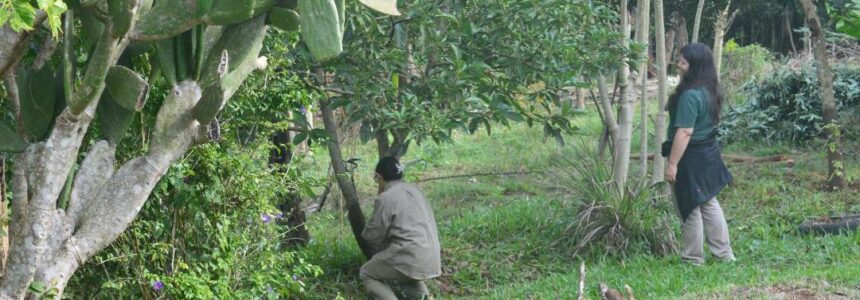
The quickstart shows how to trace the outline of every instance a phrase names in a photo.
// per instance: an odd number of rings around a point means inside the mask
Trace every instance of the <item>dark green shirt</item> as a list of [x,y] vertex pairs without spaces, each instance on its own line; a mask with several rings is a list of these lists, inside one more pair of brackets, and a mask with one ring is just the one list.
[[699,142],[709,139],[716,129],[710,115],[711,102],[709,99],[709,93],[702,87],[692,89],[688,89],[682,93],[675,108],[669,110],[670,118],[667,135],[668,140],[673,140],[676,134],[677,128],[693,128],[693,134],[691,138],[691,142]]

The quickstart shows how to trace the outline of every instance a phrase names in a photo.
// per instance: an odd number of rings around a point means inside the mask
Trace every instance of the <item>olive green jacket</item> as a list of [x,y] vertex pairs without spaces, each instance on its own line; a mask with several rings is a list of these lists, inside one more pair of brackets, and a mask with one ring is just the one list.
[[376,198],[373,215],[365,227],[362,236],[369,242],[375,254],[371,259],[386,263],[410,278],[417,280],[423,280],[439,276],[441,272],[440,244],[438,237],[437,228],[433,213],[423,194],[416,186],[400,181],[387,182],[383,192]]

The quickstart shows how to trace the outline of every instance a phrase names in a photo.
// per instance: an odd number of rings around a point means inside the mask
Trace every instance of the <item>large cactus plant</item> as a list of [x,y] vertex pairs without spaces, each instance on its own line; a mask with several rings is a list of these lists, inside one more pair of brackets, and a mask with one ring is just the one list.
[[[299,30],[312,54],[319,60],[330,59],[340,53],[344,16],[344,0],[71,0],[64,19],[63,46],[57,55],[61,63],[51,64],[52,51],[46,47],[39,56],[50,59],[12,68],[27,51],[0,57],[6,88],[15,109],[15,127],[0,123],[0,151],[14,153],[14,177],[12,181],[12,219],[9,226],[10,246],[7,266],[0,285],[0,299],[24,299],[34,286],[43,286],[58,298],[75,270],[119,236],[137,215],[156,183],[176,159],[194,145],[208,141],[208,126],[250,73],[261,66],[258,57],[269,24],[288,30]],[[118,62],[147,48],[154,57],[161,75],[172,87],[158,111],[149,149],[142,156],[119,163],[114,154],[135,114],[147,105],[148,81],[131,66]],[[16,32],[9,26],[1,28],[0,37],[24,45],[33,34]],[[75,70],[76,48],[70,44],[79,37],[83,40],[87,62],[84,69]],[[100,138],[82,150],[83,140],[93,119],[100,123]],[[383,1],[361,0],[367,6],[385,13],[397,13],[393,0]]]

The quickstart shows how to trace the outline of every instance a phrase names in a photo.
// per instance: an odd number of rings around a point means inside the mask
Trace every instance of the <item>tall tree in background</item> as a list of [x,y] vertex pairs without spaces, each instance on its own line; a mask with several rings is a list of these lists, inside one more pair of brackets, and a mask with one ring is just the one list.
[[655,123],[655,149],[654,154],[652,181],[656,182],[664,179],[664,158],[660,155],[662,143],[666,140],[666,119],[667,115],[665,107],[668,96],[667,63],[667,55],[665,39],[664,14],[663,0],[654,0],[655,36],[657,73],[658,85],[658,111]]
[[[644,46],[642,53],[642,60],[638,67],[640,88],[640,153],[641,151],[639,180],[644,185],[646,181],[648,173],[648,162],[647,155],[649,150],[648,145],[648,114],[649,110],[648,101],[647,87],[649,52],[650,4],[650,0],[639,0],[638,7],[638,15],[639,21],[638,28],[636,32],[636,42]],[[660,128],[655,129],[660,131]]]
[[[618,135],[614,143],[613,175],[615,183],[622,192],[626,185],[629,168],[633,126],[633,112],[634,108],[629,81],[630,72],[629,63],[623,62],[617,76],[618,84],[620,88],[618,127]],[[630,42],[629,37],[631,28],[629,18],[628,0],[621,0],[619,8],[620,16],[620,29],[622,33],[620,44],[623,48],[628,49]]]
[[732,2],[733,1],[729,0],[724,9],[719,14],[717,20],[714,25],[714,35],[715,33],[713,48],[713,53],[716,70],[719,76],[721,69],[723,42],[726,33],[733,22],[738,12],[737,8],[733,13],[729,14]]
[[845,171],[841,149],[840,137],[841,133],[836,118],[836,103],[834,98],[833,85],[833,73],[830,66],[828,58],[824,33],[817,11],[815,4],[810,0],[799,0],[803,7],[809,29],[810,28],[812,48],[816,63],[817,74],[821,96],[823,116],[823,120],[827,142],[825,146],[827,155],[829,171],[827,185],[830,190],[836,190],[844,188],[844,181]]
[[699,0],[697,6],[696,13],[694,21],[694,25],[693,30],[691,42],[693,43],[697,43],[699,38],[699,34],[701,21],[704,5],[705,0]]

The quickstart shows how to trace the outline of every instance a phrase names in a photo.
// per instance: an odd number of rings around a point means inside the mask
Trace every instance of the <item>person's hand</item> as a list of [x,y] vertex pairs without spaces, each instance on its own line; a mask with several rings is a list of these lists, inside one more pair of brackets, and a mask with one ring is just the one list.
[[671,184],[675,184],[676,180],[677,169],[677,165],[669,164],[668,164],[665,170],[664,175],[664,180],[669,183]]

